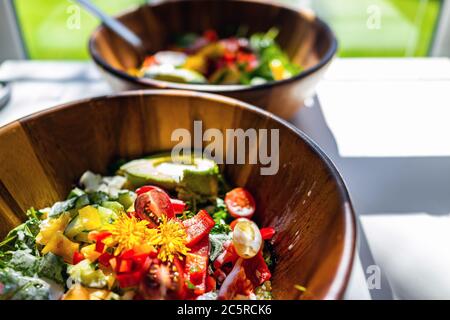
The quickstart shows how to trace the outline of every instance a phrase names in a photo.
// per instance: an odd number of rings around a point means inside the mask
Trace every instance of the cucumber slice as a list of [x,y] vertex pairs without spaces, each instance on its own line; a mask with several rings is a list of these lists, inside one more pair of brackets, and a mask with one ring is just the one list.
[[69,194],[67,198],[68,199],[74,198],[75,197],[79,197],[85,194],[85,192],[79,188],[75,187],[77,188],[72,189]]
[[118,202],[127,210],[133,205],[136,198],[136,194],[134,192],[130,191],[120,191],[118,195]]
[[75,237],[85,229],[84,225],[81,222],[81,218],[80,220],[79,215],[76,215],[69,223],[66,228],[64,232],[65,235],[70,239],[75,239]]
[[86,194],[81,194],[83,195],[79,196],[75,203],[75,208],[78,209],[79,209],[86,206],[90,204],[89,196]]
[[[117,201],[104,201],[103,203],[102,201],[101,207],[103,207],[109,209],[113,211],[116,217],[118,217],[121,213],[125,212],[124,206],[119,202]],[[100,214],[102,214],[101,211]],[[99,209],[100,211],[100,208]]]
[[93,241],[89,240],[89,231],[84,230],[84,231],[81,232],[77,234],[74,238],[74,240],[78,242],[90,243]]
[[[113,210],[102,206],[99,206],[98,209],[98,213],[99,213],[102,225],[109,224],[116,220],[118,218],[118,214]],[[123,211],[123,206],[122,209]]]
[[170,65],[157,65],[149,68],[145,71],[144,76],[148,78],[165,81],[180,83],[203,84],[207,83],[206,78],[201,74],[195,71],[188,69],[180,68],[176,68]]

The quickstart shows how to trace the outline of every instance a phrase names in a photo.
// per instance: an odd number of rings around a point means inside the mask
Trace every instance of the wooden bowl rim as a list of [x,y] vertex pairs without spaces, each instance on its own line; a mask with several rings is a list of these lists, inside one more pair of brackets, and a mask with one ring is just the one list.
[[[186,84],[136,77],[129,74],[110,65],[99,53],[95,48],[95,39],[98,34],[105,27],[102,23],[94,30],[89,39],[88,48],[90,54],[95,63],[108,72],[113,74],[118,77],[143,86],[151,86],[162,89],[173,89],[219,93],[241,92],[266,89],[298,81],[318,71],[331,62],[336,54],[338,46],[336,37],[330,27],[322,20],[318,16],[314,15],[314,22],[321,26],[327,32],[331,39],[330,47],[319,62],[295,76],[287,79],[275,81],[257,85],[212,85],[208,84],[202,85]],[[305,18],[306,15],[305,10],[295,8],[286,4],[280,4],[262,0],[226,0],[229,2],[256,3],[267,6],[285,9]],[[124,12],[116,16],[118,19],[136,12],[145,6],[154,7],[173,2],[190,2],[196,0],[168,0],[163,2],[157,1],[153,3],[148,3],[133,9]],[[202,0],[206,2],[212,0]]]
[[285,120],[271,113],[249,104],[235,99],[215,94],[201,92],[180,90],[162,90],[154,89],[152,90],[141,90],[129,91],[78,100],[33,113],[0,127],[0,133],[10,130],[14,130],[15,126],[31,121],[36,120],[46,115],[62,110],[74,108],[82,104],[124,97],[155,96],[171,96],[197,98],[220,103],[226,107],[243,109],[260,115],[276,122],[302,139],[310,149],[314,153],[324,162],[326,168],[333,177],[336,183],[342,203],[342,208],[344,216],[344,226],[343,249],[335,275],[323,299],[342,299],[348,284],[352,270],[356,249],[357,236],[356,217],[349,193],[342,177],[332,161],[321,149],[318,145],[314,142],[302,131]]

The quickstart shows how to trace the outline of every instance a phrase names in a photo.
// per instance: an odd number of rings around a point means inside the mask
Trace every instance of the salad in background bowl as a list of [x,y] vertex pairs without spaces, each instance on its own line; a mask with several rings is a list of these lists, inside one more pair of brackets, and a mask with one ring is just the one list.
[[[287,119],[291,118],[303,104],[304,100],[312,96],[316,86],[328,68],[337,50],[337,40],[329,27],[311,12],[301,10],[284,5],[260,0],[234,0],[222,1],[200,0],[174,0],[147,4],[116,17],[143,40],[145,53],[149,56],[146,60],[141,53],[104,26],[97,27],[89,40],[89,51],[92,58],[114,90],[119,91],[135,89],[178,89],[221,94],[247,102]],[[179,53],[173,55],[174,48]]]
[[275,27],[264,33],[257,33],[250,36],[239,35],[221,39],[215,30],[207,30],[201,35],[189,33],[176,37],[175,42],[168,48],[146,57],[140,69],[130,69],[130,73],[140,77],[180,83],[195,84],[236,85],[257,85],[275,81],[285,80],[297,75],[301,72],[301,67],[291,62],[287,55],[276,42],[276,38],[279,32]]

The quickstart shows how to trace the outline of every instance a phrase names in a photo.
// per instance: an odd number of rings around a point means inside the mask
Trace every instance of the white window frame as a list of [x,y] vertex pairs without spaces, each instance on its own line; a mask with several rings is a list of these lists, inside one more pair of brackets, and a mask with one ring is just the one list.
[[9,59],[26,59],[26,51],[23,43],[21,34],[17,23],[17,19],[12,1],[13,0],[0,0],[0,62]]
[[443,0],[439,19],[433,43],[431,52],[431,56],[450,57],[450,0]]

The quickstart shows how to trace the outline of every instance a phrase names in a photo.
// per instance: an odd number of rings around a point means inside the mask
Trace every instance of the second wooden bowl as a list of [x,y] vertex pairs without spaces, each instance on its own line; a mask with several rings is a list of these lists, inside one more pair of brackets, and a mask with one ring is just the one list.
[[171,0],[147,5],[117,17],[121,21],[137,34],[144,41],[145,49],[150,53],[165,49],[173,40],[173,36],[188,32],[200,33],[207,29],[214,29],[223,35],[241,26],[247,27],[250,34],[256,32],[265,32],[275,26],[281,31],[277,39],[280,45],[294,62],[300,64],[305,70],[300,74],[290,79],[255,86],[217,85],[200,85],[180,84],[134,77],[127,73],[127,69],[138,67],[142,62],[140,55],[120,38],[102,25],[92,35],[89,45],[90,54],[114,89],[119,91],[131,89],[153,88],[164,89],[180,89],[218,93],[253,104],[276,114],[286,119],[290,118],[302,105],[305,99],[313,95],[316,86],[328,67],[337,50],[337,42],[332,32],[327,25],[311,13],[301,11],[267,1],[256,0],[230,0],[224,1],[202,0]]

